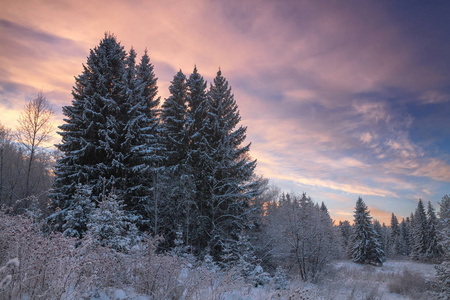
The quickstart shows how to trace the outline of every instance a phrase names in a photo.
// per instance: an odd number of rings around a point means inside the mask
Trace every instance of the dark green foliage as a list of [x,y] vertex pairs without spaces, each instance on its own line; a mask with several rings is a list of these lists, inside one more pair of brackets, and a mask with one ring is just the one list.
[[[143,56],[140,64],[136,66],[135,59],[136,55],[133,49],[127,54],[113,35],[106,35],[99,45],[91,51],[82,74],[76,78],[76,83],[72,93],[74,99],[72,105],[63,107],[66,124],[60,126],[62,141],[57,147],[63,154],[56,167],[56,178],[50,196],[52,200],[51,205],[53,209],[60,208],[62,212],[50,216],[54,221],[61,222],[62,216],[73,207],[71,202],[75,193],[75,185],[79,183],[88,186],[92,191],[92,201],[101,202],[112,190],[123,199],[127,210],[137,212],[145,222],[148,217],[148,206],[151,202],[150,193],[152,186],[151,170],[161,161],[161,147],[158,141],[157,128],[157,109],[158,103],[156,81],[147,53]],[[144,228],[148,228],[148,224],[143,223]]]
[[378,236],[373,227],[370,214],[364,202],[361,198],[358,198],[355,209],[354,230],[352,238],[352,258],[354,262],[366,264],[382,265],[385,255],[378,240]]

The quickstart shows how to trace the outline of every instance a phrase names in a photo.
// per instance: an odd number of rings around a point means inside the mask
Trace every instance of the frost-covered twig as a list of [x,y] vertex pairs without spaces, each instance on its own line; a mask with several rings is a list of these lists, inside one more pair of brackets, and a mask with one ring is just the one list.
[[[4,271],[11,265],[18,267],[19,265],[19,260],[16,256],[16,258],[10,259],[6,264],[6,265],[0,268],[0,273]],[[0,291],[7,287],[11,282],[12,280],[12,275],[9,274],[5,276],[0,283]]]

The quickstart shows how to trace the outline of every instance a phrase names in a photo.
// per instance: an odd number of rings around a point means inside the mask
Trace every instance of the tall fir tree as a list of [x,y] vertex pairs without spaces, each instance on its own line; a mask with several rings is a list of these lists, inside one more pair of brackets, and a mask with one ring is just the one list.
[[[383,227],[378,220],[374,220],[373,223],[373,227],[376,234],[375,238],[379,241],[380,247],[385,254],[386,252],[386,241],[384,238],[384,237],[388,231],[386,230],[387,228],[383,222]],[[386,259],[384,255],[383,258],[383,262],[387,260]]]
[[391,222],[390,226],[391,230],[390,239],[391,252],[394,254],[400,254],[400,234],[399,223],[397,217],[392,212],[391,218]]
[[426,253],[428,259],[432,261],[440,261],[443,255],[443,250],[439,242],[438,229],[438,220],[431,202],[428,202],[427,215],[428,239],[428,243]]
[[156,80],[146,52],[138,66],[135,61],[136,54],[132,48],[128,56],[114,35],[106,34],[104,38],[90,53],[82,74],[76,78],[76,83],[72,93],[74,99],[72,105],[63,107],[66,124],[60,126],[62,141],[57,147],[64,153],[56,167],[56,178],[50,195],[52,209],[60,208],[62,212],[52,215],[53,220],[61,222],[62,217],[71,209],[76,183],[87,185],[92,189],[92,201],[99,203],[113,190],[124,200],[127,210],[136,212],[146,220],[145,206],[152,202],[147,196],[152,184],[147,169],[153,165],[159,154],[156,149],[160,149],[157,140],[157,107],[159,100],[156,96]]
[[444,259],[450,263],[450,195],[445,195],[442,199],[440,203],[439,218],[439,236],[440,244],[444,251]]
[[119,111],[119,104],[123,102],[126,52],[113,35],[106,35],[99,45],[91,51],[82,75],[78,76],[72,92],[73,98],[72,105],[63,107],[64,120],[66,124],[59,126],[62,143],[56,146],[63,154],[56,167],[56,177],[50,196],[52,200],[51,204],[53,208],[67,209],[70,205],[70,201],[75,193],[75,185],[79,183],[92,186],[92,198],[97,201],[102,199],[103,185],[102,177],[107,180],[107,188],[108,192],[113,185],[121,185],[117,182],[118,174],[123,168],[123,158],[115,156],[116,146],[121,143],[118,140],[118,128],[119,124],[115,118]]
[[437,276],[438,280],[438,284],[441,289],[440,297],[444,299],[450,295],[450,195],[445,195],[442,199],[440,203],[439,220],[439,244],[443,250],[443,257],[444,261],[438,266],[436,266]]
[[141,223],[142,229],[151,231],[155,233],[157,225],[155,221],[155,215],[159,213],[158,208],[164,206],[159,202],[162,193],[160,188],[164,183],[165,146],[161,138],[160,119],[160,108],[159,110],[160,99],[157,95],[157,79],[154,73],[154,68],[150,61],[147,50],[145,52],[136,68],[136,75],[138,86],[138,92],[134,105],[130,109],[130,114],[132,117],[129,122],[130,133],[129,134],[132,153],[129,167],[132,172],[128,193],[134,197],[126,196],[124,199],[126,205],[145,220]]
[[193,174],[193,182],[195,186],[195,202],[191,202],[191,217],[194,222],[190,222],[190,237],[194,252],[198,255],[202,255],[203,249],[210,249],[211,255],[216,259],[222,258],[225,247],[233,249],[239,238],[240,232],[249,226],[248,218],[250,209],[250,199],[256,196],[256,184],[252,183],[253,173],[256,162],[248,159],[249,145],[241,146],[245,139],[246,128],[238,125],[240,118],[236,103],[226,80],[219,71],[210,90],[206,93],[206,83],[195,67],[186,84],[188,88],[186,123],[188,141],[186,165]]
[[400,254],[406,256],[410,255],[411,251],[411,241],[410,224],[409,219],[408,217],[406,221],[404,218],[400,224],[400,250],[401,248]]
[[159,132],[159,112],[158,108],[160,100],[157,96],[157,79],[154,73],[150,59],[146,50],[140,62],[137,66],[135,60],[136,54],[133,48],[131,49],[126,61],[126,80],[124,83],[124,96],[125,100],[121,107],[126,117],[124,119],[123,144],[122,154],[124,157],[126,173],[124,185],[123,200],[128,209],[139,215],[143,221],[141,225],[143,229],[149,229],[152,223],[148,221],[153,210],[154,197],[151,196],[155,185],[153,173],[159,167],[163,164],[164,156],[164,148],[162,144]]
[[174,77],[169,88],[170,96],[167,98],[162,106],[161,118],[162,122],[162,134],[166,149],[166,157],[165,164],[168,175],[166,184],[169,192],[166,195],[170,209],[167,211],[170,216],[163,232],[165,238],[163,247],[175,247],[178,236],[182,232],[183,243],[189,244],[190,231],[191,225],[191,213],[194,189],[191,168],[187,165],[189,140],[187,118],[187,110],[188,92],[187,88],[186,77],[180,70]]
[[411,256],[413,260],[421,260],[425,259],[428,246],[429,242],[428,241],[428,232],[429,234],[427,217],[423,203],[421,199],[419,199],[418,205],[414,214],[413,221],[413,230],[412,228],[413,242]]
[[352,258],[354,262],[365,264],[369,264],[382,265],[385,255],[377,238],[377,234],[374,229],[372,223],[372,219],[366,205],[362,199],[358,198],[355,208],[354,221],[354,230],[352,238]]
[[163,123],[163,135],[165,139],[167,158],[166,165],[171,168],[177,169],[182,168],[186,161],[187,157],[188,137],[186,120],[187,112],[187,92],[186,77],[180,70],[174,77],[169,88],[170,96],[167,98],[162,106],[161,118]]
[[340,236],[342,240],[343,250],[343,254],[348,257],[351,258],[351,246],[350,248],[351,243],[352,231],[353,230],[351,225],[349,221],[345,220],[346,221],[339,221],[339,226]]
[[236,102],[227,81],[219,70],[208,93],[207,101],[208,109],[205,122],[204,141],[202,155],[203,165],[207,174],[206,181],[207,193],[209,200],[207,207],[208,227],[211,233],[210,246],[217,258],[220,254],[221,248],[226,242],[238,242],[241,231],[247,229],[249,225],[248,219],[250,208],[250,200],[256,196],[257,192],[256,186],[252,179],[256,161],[251,161],[248,157],[249,145],[242,145],[246,137],[246,127],[238,126],[241,119]]
[[204,124],[207,114],[207,94],[206,90],[207,84],[206,82],[195,67],[192,73],[187,80],[186,84],[188,89],[187,98],[186,131],[187,130],[188,147],[186,164],[193,176],[192,181],[195,201],[191,202],[190,213],[190,217],[191,221],[188,228],[190,244],[193,248],[194,254],[201,256],[204,249],[208,248],[210,238],[209,234],[207,214],[207,207],[209,199],[208,194],[208,189],[206,183],[208,175],[203,161],[205,148],[205,129]]

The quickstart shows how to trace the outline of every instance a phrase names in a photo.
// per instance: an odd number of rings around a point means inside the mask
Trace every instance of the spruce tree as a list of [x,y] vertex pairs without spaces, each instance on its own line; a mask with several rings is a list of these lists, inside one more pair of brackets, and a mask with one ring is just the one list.
[[425,258],[429,243],[428,240],[428,232],[429,234],[428,223],[426,213],[421,199],[419,199],[418,205],[414,214],[413,221],[413,243],[411,257],[415,260],[422,260]]
[[91,51],[82,74],[76,78],[76,83],[72,93],[74,99],[72,105],[63,107],[65,125],[60,125],[62,141],[57,147],[63,154],[56,167],[56,177],[50,196],[53,210],[58,208],[62,211],[50,217],[59,223],[71,208],[76,184],[89,185],[92,189],[92,200],[97,203],[101,202],[112,190],[124,200],[127,211],[137,213],[144,221],[148,219],[148,208],[154,200],[148,197],[154,186],[150,171],[161,162],[162,148],[158,142],[157,119],[159,99],[156,95],[157,90],[155,77],[147,53],[143,56],[140,65],[135,64],[136,53],[131,48],[129,56],[114,36],[107,33],[101,43]]
[[188,110],[186,116],[186,126],[188,146],[186,164],[193,176],[192,180],[193,188],[193,196],[195,200],[192,204],[190,210],[190,219],[188,231],[190,243],[193,247],[194,253],[199,256],[202,255],[203,249],[207,249],[210,240],[209,233],[207,211],[207,205],[209,200],[208,193],[208,188],[206,184],[207,178],[207,172],[203,162],[205,147],[204,124],[207,114],[207,102],[206,89],[207,85],[204,79],[198,72],[196,66],[186,82],[188,88],[187,99]]
[[73,98],[72,105],[63,107],[64,120],[66,124],[59,126],[62,143],[56,146],[63,154],[56,167],[56,177],[50,196],[52,200],[51,204],[54,209],[58,207],[63,210],[70,206],[70,201],[75,193],[75,187],[77,183],[86,184],[92,187],[92,198],[97,201],[102,198],[103,186],[102,178],[107,179],[106,190],[109,191],[113,185],[121,185],[116,179],[118,174],[123,170],[123,158],[116,156],[116,148],[120,142],[118,138],[120,125],[116,118],[119,111],[119,104],[123,102],[126,52],[113,35],[106,35],[99,45],[91,51],[82,75],[78,76],[72,92]]
[[134,216],[126,212],[124,208],[123,200],[117,198],[116,194],[112,193],[105,198],[95,210],[90,218],[88,225],[88,233],[94,240],[98,244],[105,247],[109,247],[118,251],[126,252],[138,239],[138,232],[135,223]]
[[144,221],[142,225],[144,229],[149,229],[151,222],[146,222],[150,217],[154,200],[151,195],[155,184],[153,172],[163,164],[164,150],[159,133],[159,112],[158,108],[160,99],[157,96],[157,79],[153,71],[153,66],[146,50],[137,66],[135,62],[136,54],[132,48],[127,58],[127,63],[125,87],[125,100],[121,108],[124,112],[124,125],[122,151],[120,155],[124,155],[124,160],[126,179],[123,196],[124,202],[128,209],[138,214]]
[[[373,227],[376,234],[375,238],[379,241],[380,247],[383,251],[385,254],[386,252],[386,243],[384,238],[383,237],[389,232],[385,231],[387,228],[383,222],[383,227],[378,220],[374,220],[373,223]],[[384,255],[383,258],[383,262],[386,260]]]
[[350,250],[352,231],[352,226],[351,226],[349,221],[345,220],[346,221],[339,221],[339,224],[340,236],[342,240],[343,248],[343,253],[347,256],[351,257]]
[[444,299],[450,295],[450,196],[447,195],[442,198],[440,205],[439,218],[439,243],[443,250],[443,254],[444,262],[440,265],[436,267],[438,282],[438,284],[441,289],[440,296]]
[[406,222],[404,218],[400,225],[400,254],[408,256],[411,252],[411,239],[410,226],[408,225],[409,221],[408,217]]
[[95,208],[95,203],[91,199],[91,190],[89,186],[78,184],[76,187],[74,198],[71,202],[71,206],[66,215],[64,219],[63,230],[63,235],[67,237],[71,237],[82,238],[85,231],[87,231],[87,225],[92,214]]
[[440,203],[439,220],[439,236],[440,244],[444,252],[444,257],[446,261],[450,262],[450,196],[446,194],[442,199]]
[[385,255],[377,238],[377,234],[374,229],[372,224],[371,217],[366,205],[362,199],[358,198],[355,208],[354,221],[354,230],[352,238],[352,258],[354,262],[365,264],[369,264],[382,265]]
[[430,202],[428,202],[427,216],[428,238],[428,246],[426,252],[427,257],[429,260],[436,261],[440,260],[443,254],[443,249],[439,243],[438,228],[438,220],[435,213],[434,209]]
[[187,110],[187,92],[186,77],[180,70],[174,77],[169,88],[170,96],[167,98],[162,106],[162,111],[161,116],[163,128],[163,135],[165,140],[167,157],[166,166],[175,169],[181,169],[187,158],[188,137],[186,120]]
[[391,217],[391,221],[390,228],[391,226],[390,244],[392,253],[396,254],[400,254],[400,243],[399,245],[400,234],[399,223],[397,217],[392,213]]
[[170,209],[168,212],[171,216],[168,220],[163,233],[165,238],[163,247],[174,247],[177,236],[177,232],[181,230],[184,242],[187,243],[190,235],[189,232],[191,225],[190,213],[192,208],[192,195],[195,188],[192,183],[193,181],[191,171],[187,162],[189,141],[188,137],[187,110],[187,89],[186,78],[181,69],[174,77],[169,88],[170,94],[162,106],[161,121],[162,119],[162,134],[166,151],[165,164],[168,178],[166,183],[168,191],[166,196]]
[[206,83],[195,67],[193,72],[190,76],[186,84],[188,88],[187,99],[188,108],[186,116],[186,124],[188,141],[186,165],[193,175],[193,183],[195,187],[195,201],[191,206],[191,218],[196,221],[190,223],[190,240],[196,254],[201,255],[203,249],[210,249],[212,257],[219,260],[225,248],[235,249],[241,231],[247,229],[249,224],[250,199],[256,195],[256,185],[252,183],[253,173],[256,163],[248,159],[249,145],[241,146],[245,139],[246,127],[238,126],[240,118],[236,103],[226,80],[219,71],[209,91],[206,93]]
[[205,181],[206,186],[205,193],[208,197],[207,208],[208,231],[211,235],[210,246],[213,251],[218,251],[214,254],[217,258],[220,254],[221,245],[228,241],[238,242],[241,231],[247,229],[249,225],[248,218],[250,209],[250,201],[256,194],[256,186],[252,180],[254,168],[257,162],[249,160],[248,155],[250,144],[242,146],[246,136],[246,127],[238,126],[241,119],[236,102],[227,81],[219,70],[207,95],[207,114],[205,124],[201,155],[203,168],[206,174]]

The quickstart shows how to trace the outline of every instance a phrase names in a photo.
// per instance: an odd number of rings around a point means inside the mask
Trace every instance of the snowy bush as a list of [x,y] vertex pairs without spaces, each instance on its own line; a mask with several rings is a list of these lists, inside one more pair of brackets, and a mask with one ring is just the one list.
[[123,201],[118,199],[115,194],[111,194],[101,202],[98,208],[94,210],[88,224],[88,233],[99,245],[112,248],[119,251],[126,251],[138,240],[138,230],[133,222],[133,215],[125,213]]
[[95,203],[92,201],[91,196],[92,191],[91,188],[85,185],[77,184],[75,195],[71,202],[72,203],[68,210],[64,219],[65,222],[62,227],[63,231],[63,235],[67,237],[72,237],[81,238],[87,230],[87,225],[91,216],[91,215],[95,208]]
[[279,290],[283,290],[287,288],[288,280],[287,282],[287,277],[286,273],[282,267],[277,267],[276,272],[274,276],[274,284],[276,289]]

